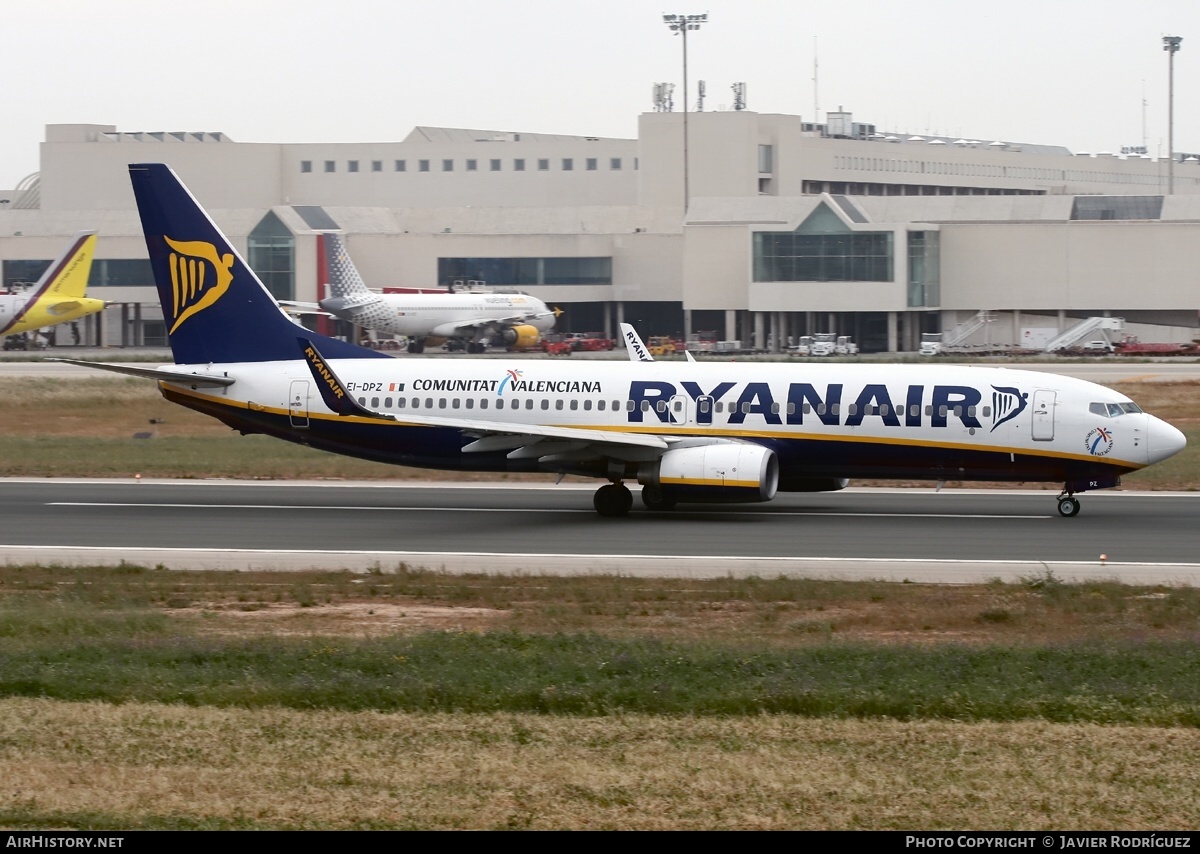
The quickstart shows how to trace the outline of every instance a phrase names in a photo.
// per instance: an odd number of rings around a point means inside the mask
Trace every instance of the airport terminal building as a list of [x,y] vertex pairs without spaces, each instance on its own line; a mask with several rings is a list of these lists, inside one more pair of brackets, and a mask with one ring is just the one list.
[[636,140],[418,126],[400,143],[237,143],[218,132],[124,132],[106,125],[50,125],[41,146],[40,172],[0,195],[0,261],[5,289],[34,280],[79,229],[99,230],[91,293],[114,304],[84,324],[82,343],[121,345],[165,343],[164,329],[127,172],[129,162],[162,162],[171,165],[278,298],[311,302],[323,295],[316,236],[337,229],[370,288],[431,288],[468,280],[525,291],[563,309],[560,330],[613,332],[620,321],[633,322],[643,336],[708,332],[758,348],[779,349],[800,335],[824,332],[853,336],[863,351],[914,351],[923,332],[957,333],[967,345],[1023,346],[1064,331],[1086,316],[1124,318],[1124,333],[1146,342],[1187,342],[1200,337],[1200,157],[1176,154],[1176,162],[1139,155],[1087,154],[1055,146],[884,133],[839,111],[817,125],[796,116],[733,111],[642,114]]

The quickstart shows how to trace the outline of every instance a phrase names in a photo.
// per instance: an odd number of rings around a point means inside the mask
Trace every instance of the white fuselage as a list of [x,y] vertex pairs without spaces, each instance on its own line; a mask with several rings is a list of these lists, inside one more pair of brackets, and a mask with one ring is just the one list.
[[385,333],[410,337],[426,336],[443,337],[472,337],[477,330],[500,329],[521,325],[532,326],[541,333],[554,328],[555,316],[540,299],[525,294],[477,293],[445,294],[379,294],[376,301],[347,313],[334,312],[364,327]]
[[[197,374],[218,369],[237,381],[224,390],[184,391],[182,402],[198,397],[229,411],[252,409],[313,435],[335,430],[341,443],[352,443],[355,425],[374,447],[388,448],[387,431],[393,431],[397,461],[419,459],[418,464],[436,466],[443,455],[448,468],[471,468],[460,449],[470,442],[470,421],[542,425],[693,439],[752,442],[774,449],[784,473],[871,477],[905,476],[937,479],[1077,480],[1138,469],[1178,452],[1185,443],[1179,430],[1140,410],[1125,395],[1086,381],[1046,373],[985,367],[845,364],[603,362],[567,365],[550,361],[431,360],[409,358],[330,361],[349,393],[367,409],[396,418],[394,423],[336,416],[324,404],[303,361],[196,366]],[[413,447],[413,423],[440,431],[427,448]],[[461,442],[446,439],[454,424],[461,421]]]

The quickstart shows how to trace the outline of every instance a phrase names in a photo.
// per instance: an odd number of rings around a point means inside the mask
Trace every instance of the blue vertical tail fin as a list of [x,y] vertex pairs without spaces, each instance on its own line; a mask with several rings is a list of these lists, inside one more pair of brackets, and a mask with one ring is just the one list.
[[[163,164],[129,164],[130,175],[171,346],[177,364],[287,360],[299,358],[297,327],[170,167]],[[327,358],[372,358],[386,355],[335,339],[308,333]]]

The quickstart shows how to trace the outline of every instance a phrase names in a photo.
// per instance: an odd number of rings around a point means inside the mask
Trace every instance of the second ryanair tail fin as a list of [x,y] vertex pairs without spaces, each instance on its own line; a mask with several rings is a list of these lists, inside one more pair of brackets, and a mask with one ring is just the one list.
[[[295,360],[297,327],[174,172],[165,164],[130,164],[129,170],[175,363],[188,364]],[[385,354],[312,333],[307,336],[320,345],[322,354],[330,358],[388,358]]]

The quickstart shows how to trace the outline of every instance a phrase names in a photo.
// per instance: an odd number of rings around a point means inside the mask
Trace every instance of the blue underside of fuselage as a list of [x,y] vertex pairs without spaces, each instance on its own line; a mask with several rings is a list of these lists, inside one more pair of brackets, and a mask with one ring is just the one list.
[[[808,478],[897,479],[1030,482],[1078,482],[1090,480],[1112,481],[1133,467],[1097,459],[1092,461],[996,450],[817,438],[780,439],[739,436],[742,441],[753,441],[775,451],[780,463],[780,491],[789,491],[789,481]],[[476,439],[455,428],[365,423],[361,420],[299,419],[272,412],[260,412],[187,396],[178,396],[166,391],[167,399],[216,417],[243,433],[260,433],[335,453],[391,464],[444,470],[510,472],[544,470],[535,459],[509,460],[506,452],[463,453],[462,448]]]

